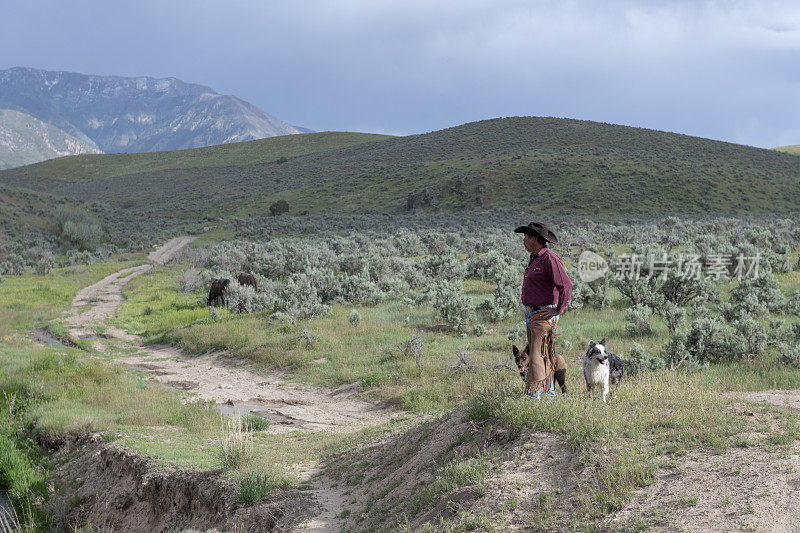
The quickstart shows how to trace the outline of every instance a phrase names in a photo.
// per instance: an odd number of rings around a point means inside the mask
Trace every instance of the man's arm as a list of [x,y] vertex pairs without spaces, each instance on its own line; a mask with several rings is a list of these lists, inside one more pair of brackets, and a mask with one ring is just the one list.
[[558,306],[555,314],[561,314],[569,303],[572,287],[572,282],[567,274],[563,265],[559,258],[555,256],[551,256],[551,266],[552,278],[559,295],[558,300]]

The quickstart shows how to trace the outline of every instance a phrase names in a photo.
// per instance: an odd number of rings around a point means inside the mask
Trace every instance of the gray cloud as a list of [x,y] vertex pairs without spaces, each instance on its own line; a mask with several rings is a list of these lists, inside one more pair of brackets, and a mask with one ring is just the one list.
[[359,130],[416,133],[495,116],[526,115],[562,116],[647,127],[761,146],[800,143],[797,60],[800,53],[800,7],[790,2],[688,2],[578,1],[571,2],[370,0],[283,2],[210,2],[184,0],[165,2],[79,2],[35,1],[17,4],[0,3],[0,69],[18,65],[101,74],[173,76],[242,97],[286,121],[320,130]]

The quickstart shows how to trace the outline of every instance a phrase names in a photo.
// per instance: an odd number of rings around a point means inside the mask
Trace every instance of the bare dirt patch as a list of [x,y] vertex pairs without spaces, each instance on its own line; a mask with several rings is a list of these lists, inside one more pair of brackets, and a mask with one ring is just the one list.
[[660,468],[655,483],[637,493],[630,504],[607,523],[613,531],[623,524],[636,525],[655,531],[688,531],[699,532],[744,531],[787,533],[800,531],[800,447],[796,443],[790,450],[775,454],[752,448],[732,448],[719,455],[701,451],[676,458],[674,466]]
[[[735,400],[728,405],[733,412],[748,417],[752,423],[731,439],[735,446],[722,453],[705,450],[696,450],[665,462],[658,470],[655,483],[637,492],[629,505],[606,522],[611,530],[620,529],[622,525],[656,531],[686,531],[699,532],[744,531],[784,533],[800,533],[800,443],[796,441],[787,446],[763,449],[759,443],[781,432],[779,414],[760,410],[750,402],[763,403],[782,408],[800,410],[800,390],[774,390],[770,391],[725,393],[725,397]],[[755,426],[761,426],[761,431],[755,431]]]
[[739,398],[747,401],[768,403],[777,407],[789,408],[791,409],[800,410],[800,390],[771,390],[769,391],[764,391],[729,394],[729,397]]

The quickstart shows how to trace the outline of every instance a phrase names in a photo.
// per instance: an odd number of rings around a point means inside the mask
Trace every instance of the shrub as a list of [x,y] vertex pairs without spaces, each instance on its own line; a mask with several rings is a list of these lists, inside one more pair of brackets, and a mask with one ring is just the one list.
[[359,275],[352,275],[344,274],[339,283],[340,287],[339,292],[341,298],[350,303],[356,304],[375,305],[383,299],[383,294],[379,286],[370,279],[369,269],[365,266]]
[[243,270],[243,266],[247,259],[246,253],[233,243],[222,243],[213,247],[212,251],[209,257],[206,265],[210,270],[234,273]]
[[428,277],[434,280],[446,280],[450,281],[463,278],[465,274],[465,268],[462,262],[458,258],[456,254],[453,250],[448,250],[442,253],[431,255],[422,261],[420,265],[423,273]]
[[739,316],[744,314],[753,315],[762,315],[768,312],[780,312],[787,302],[781,291],[779,283],[772,274],[762,270],[756,278],[744,278],[731,292],[730,302],[733,307],[728,309],[728,315]]
[[800,290],[795,289],[792,293],[787,300],[784,310],[788,314],[796,315],[800,314]]
[[711,318],[697,318],[693,320],[687,331],[674,334],[665,349],[665,357],[673,368],[680,366],[683,362],[698,363],[733,361],[744,359],[749,354],[747,341],[735,332],[720,316]]
[[15,253],[8,254],[7,260],[0,265],[0,274],[13,275],[24,275],[26,265],[24,259],[19,255]]
[[513,343],[517,343],[520,342],[524,344],[527,343],[527,328],[524,320],[519,322],[509,331],[507,335],[507,339]]
[[461,332],[465,331],[469,323],[473,319],[474,313],[474,309],[470,299],[462,293],[460,282],[443,282],[436,286],[433,307],[440,317],[457,331]]
[[515,260],[504,254],[496,250],[492,250],[487,253],[473,255],[468,262],[466,269],[467,275],[483,279],[491,279],[498,280],[506,277],[517,278],[521,280],[522,274]]
[[514,312],[520,310],[519,296],[520,298],[520,284],[518,280],[514,280],[510,278],[502,278],[497,281],[495,287],[492,299],[481,302],[480,309],[486,312],[488,317],[491,322],[495,322],[504,319]]
[[38,259],[37,260],[34,265],[34,271],[40,275],[49,274],[52,270],[54,266],[54,261],[52,255],[49,257],[43,256]]
[[778,347],[781,361],[785,364],[799,368],[800,368],[800,344],[794,343],[781,343]]
[[318,316],[329,312],[330,308],[321,301],[316,289],[312,285],[308,276],[304,274],[294,274],[289,279],[284,287],[279,290],[278,297],[275,303],[275,308],[294,318]]
[[185,293],[190,292],[195,292],[199,290],[203,287],[203,281],[198,271],[192,267],[188,267],[179,277],[179,284],[181,291]]
[[481,336],[486,335],[487,331],[486,327],[482,324],[475,324],[473,327],[472,331],[473,335],[477,336]]
[[99,245],[102,235],[102,229],[99,223],[88,213],[77,208],[61,205],[59,205],[55,210],[53,215],[56,228],[56,234],[60,237],[64,244],[84,250],[94,249]]
[[227,297],[231,311],[235,313],[252,313],[272,309],[273,307],[272,303],[267,295],[262,293],[258,293],[249,285],[244,286],[240,285],[235,281],[231,281],[226,292]]
[[649,305],[659,290],[663,281],[660,277],[653,275],[646,259],[637,267],[632,266],[634,256],[646,256],[650,254],[656,254],[660,257],[657,251],[651,250],[640,250],[634,247],[634,252],[629,256],[620,256],[615,262],[612,270],[619,274],[612,278],[614,286],[621,292],[623,296],[629,299],[632,306],[643,304]]
[[667,326],[670,334],[674,334],[685,322],[687,314],[685,309],[680,307],[671,301],[665,300],[655,308],[655,312],[660,316]]
[[270,216],[275,216],[284,214],[289,212],[289,203],[285,200],[281,199],[272,203],[269,208]]
[[351,326],[356,327],[360,324],[362,319],[361,315],[356,309],[352,309],[349,315],[348,320]]
[[569,268],[568,274],[573,284],[572,291],[568,305],[568,309],[579,309],[585,306],[596,309],[600,309],[608,306],[610,302],[607,296],[607,291],[610,275],[608,274],[590,282],[584,282],[581,278],[579,273],[575,268]]
[[659,289],[666,299],[668,301],[680,306],[687,305],[696,299],[702,301],[718,301],[718,293],[717,288],[713,281],[702,276],[684,276],[678,275],[677,269],[670,268],[663,283]]
[[666,368],[666,362],[663,357],[659,357],[648,353],[639,343],[634,342],[628,357],[624,359],[625,367],[628,372],[632,375],[645,370],[662,370]]
[[407,257],[423,255],[426,250],[421,238],[416,233],[410,232],[404,230],[393,236],[391,242],[400,254]]
[[460,281],[454,282],[442,281],[427,288],[416,301],[417,304],[430,303],[438,316],[457,331],[464,332],[474,315],[474,309],[469,298],[462,294],[462,286]]
[[732,324],[737,333],[744,339],[747,347],[747,354],[751,356],[762,356],[767,343],[767,334],[766,330],[762,324],[754,319],[750,316],[745,315],[741,317]]
[[76,249],[71,249],[67,251],[66,258],[66,264],[70,266],[77,265],[87,265],[91,264],[95,262],[97,258],[92,252],[88,251],[83,251]]
[[389,276],[379,281],[378,284],[380,289],[386,296],[393,297],[397,297],[407,292],[410,288],[407,281],[397,276]]
[[404,358],[408,358],[413,357],[418,368],[423,368],[421,363],[425,342],[425,337],[420,334],[414,334],[407,340],[401,343],[400,346],[401,353]]
[[631,336],[642,335],[647,335],[652,333],[650,318],[652,314],[652,311],[647,305],[638,304],[627,309],[625,313],[626,326],[626,330]]

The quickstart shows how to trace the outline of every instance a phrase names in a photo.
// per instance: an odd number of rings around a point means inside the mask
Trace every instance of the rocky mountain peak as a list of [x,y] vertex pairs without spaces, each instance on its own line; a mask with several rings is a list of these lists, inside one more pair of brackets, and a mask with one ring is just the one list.
[[184,82],[176,78],[129,77],[88,75],[62,71],[49,71],[23,67],[0,70],[0,108],[18,111],[61,129],[69,135],[97,147],[104,152],[136,152],[190,148],[256,139],[302,132],[298,129],[233,96],[219,94],[209,87]]

